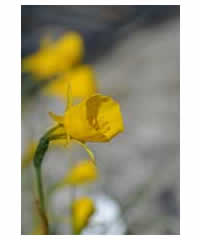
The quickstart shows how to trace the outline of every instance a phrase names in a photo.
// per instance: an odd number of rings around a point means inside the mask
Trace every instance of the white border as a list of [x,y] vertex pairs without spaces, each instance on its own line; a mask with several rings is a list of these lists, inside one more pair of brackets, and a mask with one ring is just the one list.
[[200,132],[200,79],[199,75],[200,69],[199,63],[200,49],[200,35],[198,30],[200,21],[199,2],[197,1],[184,1],[181,7],[181,92],[181,110],[180,114],[181,122],[181,147],[180,151],[181,167],[181,235],[183,239],[197,239],[199,235],[199,231],[200,195],[199,179],[200,173],[200,142],[199,138]]
[[19,235],[21,230],[20,222],[21,208],[21,168],[20,164],[21,152],[21,80],[21,66],[20,62],[21,56],[21,25],[20,21],[21,17],[21,11],[20,4],[12,3],[6,1],[6,3],[1,2],[0,13],[0,27],[1,31],[0,36],[0,71],[1,91],[0,98],[1,96],[0,105],[1,112],[0,123],[0,156],[1,154],[0,161],[1,164],[0,171],[0,224],[1,228],[0,233],[2,239],[6,239],[8,234],[11,239],[19,239]]

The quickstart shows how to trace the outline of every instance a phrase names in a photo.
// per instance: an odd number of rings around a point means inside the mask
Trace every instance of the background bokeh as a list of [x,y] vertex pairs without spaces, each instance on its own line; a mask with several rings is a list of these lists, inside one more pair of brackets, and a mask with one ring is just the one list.
[[[81,191],[92,195],[99,200],[104,209],[116,209],[112,211],[120,211],[118,223],[113,222],[117,227],[111,229],[112,223],[104,221],[106,213],[101,216],[101,221],[107,224],[100,228],[95,227],[88,234],[94,233],[99,234],[179,234],[179,212],[180,208],[179,199],[179,86],[180,82],[179,69],[179,47],[180,43],[179,20],[179,6],[22,6],[22,59],[38,50],[41,37],[48,33],[56,38],[64,33],[72,30],[79,32],[83,36],[86,49],[84,62],[92,65],[95,71],[100,91],[104,94],[111,96],[119,101],[123,115],[125,131],[109,143],[105,144],[88,144],[95,152],[101,177],[94,185],[85,187]],[[61,114],[64,110],[66,103],[55,97],[45,96],[39,91],[35,94],[26,95],[23,91],[26,79],[22,78],[22,154],[30,141],[39,138],[52,123],[48,115],[49,110]],[[85,154],[78,148],[74,149],[73,154],[68,154],[65,149],[60,147],[50,150],[45,159],[44,168],[45,183],[47,187],[54,183],[64,174],[68,167],[68,158],[76,158]],[[34,224],[33,212],[32,167],[22,173],[22,234],[30,234]],[[63,191],[54,196],[51,203],[56,212],[62,214],[68,197],[67,192]],[[60,224],[57,229],[57,234],[68,234],[67,224]],[[115,203],[120,210],[113,208]]]

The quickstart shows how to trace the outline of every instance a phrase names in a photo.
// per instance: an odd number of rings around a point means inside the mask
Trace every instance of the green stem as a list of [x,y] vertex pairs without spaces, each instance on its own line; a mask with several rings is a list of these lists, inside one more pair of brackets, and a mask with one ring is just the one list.
[[50,141],[58,138],[62,136],[60,135],[51,135],[54,131],[58,129],[59,126],[55,126],[49,130],[42,136],[37,147],[34,157],[33,162],[35,170],[36,175],[37,189],[39,201],[38,204],[39,204],[38,208],[39,214],[41,218],[46,234],[48,235],[49,231],[49,227],[48,220],[46,212],[45,201],[43,188],[42,173],[41,169],[42,163],[43,160],[46,152],[47,152],[49,145]]
[[46,212],[45,208],[44,195],[43,188],[42,179],[41,168],[36,168],[36,173],[37,185],[38,193],[40,200],[40,207],[43,212]]
[[39,201],[38,202],[38,211],[41,218],[42,224],[44,226],[45,232],[48,236],[49,231],[48,220],[45,207],[44,193],[43,189],[42,178],[41,167],[42,161],[47,150],[49,145],[49,142],[48,137],[43,136],[40,140],[40,141],[36,150],[35,155],[33,160],[36,176],[37,189]]
[[44,196],[42,180],[41,168],[37,168],[35,169],[36,171],[36,175],[37,187],[39,199],[38,204],[38,212],[40,216],[42,222],[41,222],[43,226],[45,234],[48,235],[49,233],[49,225],[47,216],[46,212]]

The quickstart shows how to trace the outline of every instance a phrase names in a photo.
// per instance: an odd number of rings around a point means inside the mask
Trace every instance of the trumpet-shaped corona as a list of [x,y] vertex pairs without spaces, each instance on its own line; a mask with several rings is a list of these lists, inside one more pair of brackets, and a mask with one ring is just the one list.
[[72,138],[84,142],[106,142],[110,140],[119,133],[123,131],[123,122],[119,104],[114,100],[110,97],[99,94],[94,95],[87,98],[79,104],[72,106],[65,112],[64,116],[57,116],[51,112],[50,115],[52,118],[63,126],[66,132]]

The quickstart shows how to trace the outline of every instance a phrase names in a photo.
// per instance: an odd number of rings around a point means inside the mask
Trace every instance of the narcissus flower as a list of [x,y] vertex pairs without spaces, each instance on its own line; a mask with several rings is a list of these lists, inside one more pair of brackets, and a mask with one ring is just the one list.
[[81,197],[73,202],[72,205],[72,223],[73,233],[76,234],[80,234],[83,229],[87,226],[90,218],[92,216],[95,211],[95,207],[93,201],[93,200],[88,197]]
[[67,174],[62,181],[63,184],[78,185],[92,182],[92,181],[96,180],[96,179],[98,175],[96,166],[95,166],[91,160],[83,160],[73,167]]
[[57,96],[62,98],[66,98],[67,87],[67,83],[71,82],[70,83],[72,96],[75,97],[81,98],[89,96],[95,93],[96,91],[96,84],[95,77],[94,73],[92,69],[89,65],[81,65],[78,67],[74,68],[51,82],[44,88],[44,94],[53,96]]
[[49,43],[46,47],[42,46],[39,51],[28,57],[23,60],[22,65],[22,70],[26,72],[30,72],[34,75],[39,79],[45,79],[54,75],[60,73],[64,72],[73,66],[74,64],[79,63],[83,56],[84,49],[82,37],[79,34],[74,32],[70,32],[65,34],[59,39],[53,43]]
[[122,115],[120,111],[120,107],[118,103],[110,97],[99,94],[94,95],[89,97],[84,100],[79,104],[72,106],[65,112],[64,116],[58,116],[52,113],[49,114],[54,120],[64,127],[66,134],[70,136],[70,138],[78,140],[82,142],[105,142],[110,140],[119,133],[123,131],[123,124]]

